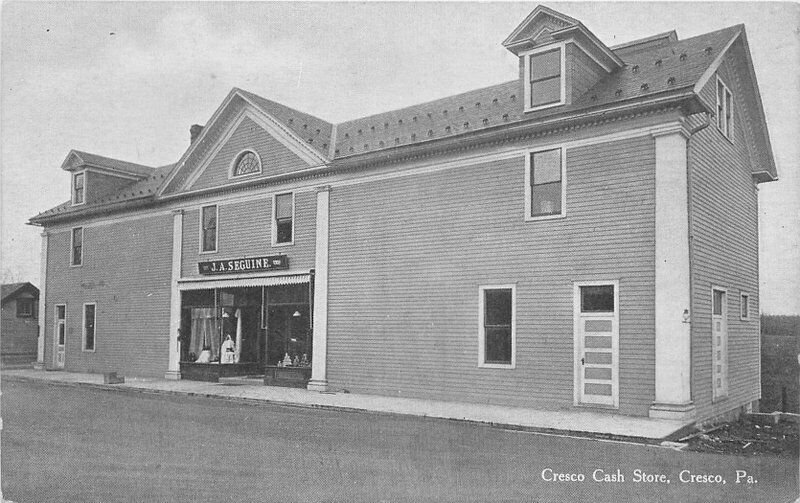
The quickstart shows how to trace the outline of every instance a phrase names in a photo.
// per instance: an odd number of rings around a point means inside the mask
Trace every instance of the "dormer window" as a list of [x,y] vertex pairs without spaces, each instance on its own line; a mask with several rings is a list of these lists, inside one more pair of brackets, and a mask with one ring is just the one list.
[[74,205],[83,204],[85,201],[85,172],[82,172],[73,174],[72,204]]
[[261,173],[261,161],[258,155],[253,150],[245,150],[236,156],[236,157],[232,166],[231,177],[237,177]]
[[530,111],[565,104],[565,84],[564,80],[565,68],[564,44],[555,47],[551,46],[536,49],[525,55],[525,78],[526,111]]

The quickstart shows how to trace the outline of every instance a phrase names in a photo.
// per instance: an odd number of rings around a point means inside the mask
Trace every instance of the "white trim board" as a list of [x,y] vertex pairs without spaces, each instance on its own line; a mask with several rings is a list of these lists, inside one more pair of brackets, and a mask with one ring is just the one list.
[[[534,146],[522,147],[500,147],[489,152],[461,157],[447,161],[419,161],[407,163],[400,169],[395,171],[353,176],[339,173],[328,175],[323,179],[302,180],[272,187],[269,192],[264,192],[262,187],[255,187],[250,192],[224,195],[216,194],[205,196],[189,201],[164,199],[165,207],[159,209],[140,212],[135,215],[127,215],[109,218],[97,217],[95,222],[90,221],[82,225],[86,228],[113,224],[137,219],[168,215],[176,209],[193,210],[212,204],[224,205],[261,199],[278,193],[291,191],[298,193],[313,191],[319,186],[325,184],[335,188],[430,173],[474,165],[482,163],[524,157],[526,152],[531,149],[545,149],[549,147],[562,146],[566,149],[593,145],[646,136],[651,136],[685,129],[683,121],[673,120],[662,124],[643,126],[621,131],[567,141],[559,140],[553,135],[548,136],[541,144],[538,139],[531,142]],[[48,232],[56,233],[70,228],[71,224],[48,227]],[[314,173],[319,167],[298,172],[298,174]]]

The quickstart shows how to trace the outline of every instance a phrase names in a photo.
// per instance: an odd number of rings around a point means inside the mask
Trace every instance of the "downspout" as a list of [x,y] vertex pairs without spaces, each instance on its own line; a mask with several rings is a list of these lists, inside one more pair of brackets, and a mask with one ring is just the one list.
[[[694,254],[693,251],[693,213],[692,209],[693,201],[692,164],[690,161],[690,152],[692,148],[692,143],[691,141],[695,134],[700,132],[707,128],[710,124],[710,114],[707,112],[702,112],[705,121],[688,130],[689,136],[687,140],[686,158],[687,174],[687,208],[689,232],[689,260],[690,264],[689,271],[690,318],[692,321],[694,303],[693,286],[694,269],[692,266]],[[694,390],[694,328],[690,324],[690,359],[691,363],[690,372],[690,390]],[[690,396],[692,400],[695,398]]]

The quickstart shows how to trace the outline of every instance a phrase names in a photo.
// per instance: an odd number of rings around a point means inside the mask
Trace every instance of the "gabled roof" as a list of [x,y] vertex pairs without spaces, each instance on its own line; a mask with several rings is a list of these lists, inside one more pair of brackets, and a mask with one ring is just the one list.
[[38,288],[29,282],[17,282],[19,283],[3,284],[0,287],[0,295],[2,298],[2,303],[4,303],[11,298],[22,293],[27,291],[35,295],[33,296],[38,298],[39,292]]
[[324,120],[273,101],[261,97],[245,90],[237,89],[238,92],[265,112],[279,120],[304,141],[324,156],[328,155],[328,150],[333,125]]
[[208,153],[208,145],[218,141],[220,132],[226,128],[226,120],[233,111],[242,111],[249,105],[256,113],[273,136],[309,164],[322,164],[327,161],[327,153],[333,128],[331,124],[323,120],[234,87],[214,113],[211,118],[177,163],[175,168],[166,178],[165,182],[157,191],[158,196],[178,190],[192,179],[192,175],[197,173],[198,166]]
[[[187,167],[196,165],[204,153],[198,147],[205,137],[218,138],[222,116],[249,104],[276,124],[287,141],[291,141],[309,163],[313,159],[322,165],[337,161],[356,162],[360,159],[429,144],[447,144],[464,136],[484,132],[501,134],[508,128],[584,118],[623,109],[636,110],[645,105],[671,103],[685,106],[688,113],[711,111],[697,96],[696,86],[710,73],[715,71],[723,53],[741,36],[744,44],[743,27],[739,25],[679,41],[673,31],[616,46],[614,55],[623,65],[610,72],[584,94],[575,98],[571,104],[524,113],[522,80],[518,79],[408,107],[334,124],[235,87],[213,115],[200,135],[176,164],[152,170],[148,177],[93,205],[75,207],[66,202],[31,219],[32,223],[75,214],[90,214],[98,209],[122,207],[134,201],[157,201],[168,187],[170,192],[187,181]],[[106,165],[131,165],[118,161],[101,158]],[[766,137],[763,142],[770,160],[772,154]],[[774,160],[767,163],[774,168]],[[548,12],[545,7],[537,12]]]
[[134,201],[154,200],[155,193],[175,165],[172,164],[153,169],[148,177],[133,183],[115,194],[106,197],[88,206],[74,206],[69,200],[55,207],[42,212],[31,218],[30,222],[35,224],[52,217],[97,211],[105,209]]
[[664,46],[659,46],[645,50],[636,50],[636,46],[630,46],[630,50],[620,51],[618,55],[626,66],[608,75],[571,105],[524,113],[522,81],[515,80],[417,105],[345,122],[336,126],[337,132],[335,158],[350,156],[401,146],[423,143],[505,125],[572,113],[582,110],[614,106],[680,91],[689,92],[722,50],[740,32],[740,27],[732,27]]
[[111,158],[72,149],[62,165],[63,170],[71,171],[88,167],[92,167],[138,178],[143,178],[152,174],[154,168],[147,166]]

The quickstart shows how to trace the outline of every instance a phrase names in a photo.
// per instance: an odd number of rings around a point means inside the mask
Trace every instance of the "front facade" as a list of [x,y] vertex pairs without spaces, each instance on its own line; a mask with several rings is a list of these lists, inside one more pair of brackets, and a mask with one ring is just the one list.
[[29,282],[2,284],[2,311],[0,315],[0,354],[3,364],[16,364],[21,363],[30,364],[36,360],[39,329],[37,318],[39,299],[39,290]]
[[742,25],[681,41],[671,32],[609,49],[577,20],[540,6],[503,43],[520,61],[520,76],[510,82],[379,115],[333,124],[235,88],[204,127],[193,126],[190,147],[175,165],[149,168],[73,150],[63,165],[73,179],[71,201],[31,219],[43,228],[40,360],[46,368],[190,378],[294,372],[307,388],[554,409],[577,408],[690,421],[704,420],[748,405],[759,398],[757,184],[777,177]]

